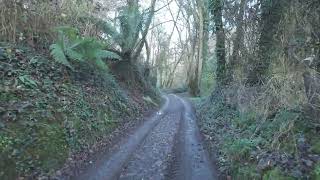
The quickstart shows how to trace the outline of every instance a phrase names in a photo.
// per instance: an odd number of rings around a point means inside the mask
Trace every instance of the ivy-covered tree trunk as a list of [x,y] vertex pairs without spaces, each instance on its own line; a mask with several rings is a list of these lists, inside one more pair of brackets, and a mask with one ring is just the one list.
[[137,47],[133,53],[132,54],[131,60],[134,61],[138,60],[137,59],[140,55],[144,45],[144,42],[146,38],[149,31],[149,28],[151,24],[155,11],[154,13],[155,8],[156,0],[152,0],[151,3],[149,14],[145,23],[143,26],[144,26],[144,28],[141,32],[141,40],[138,42]]
[[[197,38],[197,31],[196,34],[193,38],[191,42],[191,46],[190,53],[188,58],[189,58],[188,62],[190,62],[189,68],[188,81],[189,93],[193,96],[198,96],[200,93],[198,75],[198,69],[199,67],[198,60],[195,54],[196,54]],[[193,62],[195,62],[195,67],[193,63]]]
[[273,55],[276,50],[274,46],[277,40],[276,40],[275,36],[278,30],[278,27],[281,20],[282,15],[287,4],[289,0],[263,0],[262,2],[261,29],[259,44],[258,58],[254,60],[251,64],[250,71],[248,75],[247,83],[249,86],[253,86],[260,85],[264,83],[267,77],[268,70],[273,58]]
[[208,0],[197,0],[197,9],[199,25],[199,29],[198,36],[199,36],[198,41],[198,50],[197,54],[198,62],[198,84],[199,94],[197,95],[200,95],[201,86],[203,70],[205,64],[208,58],[208,49],[209,33],[208,26],[209,28],[208,22],[209,24],[209,15]]
[[225,84],[226,74],[226,59],[225,40],[225,35],[222,17],[223,5],[222,0],[212,0],[211,5],[212,5],[211,12],[213,16],[215,26],[216,40],[216,50],[217,64],[217,68],[216,73],[218,86],[221,86]]
[[230,82],[234,80],[234,72],[237,67],[239,67],[240,61],[240,56],[241,46],[243,45],[244,33],[243,27],[244,21],[243,17],[245,12],[245,8],[247,5],[247,0],[241,0],[240,2],[239,9],[239,13],[236,18],[236,25],[237,25],[236,29],[235,38],[233,42],[233,50],[232,55],[228,69],[228,82]]
[[[210,17],[209,6],[209,2],[208,0],[204,0],[204,10],[203,14],[204,18],[204,25],[203,30],[204,28],[204,33],[203,38],[204,36],[203,43],[203,58],[202,69],[204,68],[207,61],[208,61],[209,45],[209,31]],[[203,72],[202,70],[201,73],[201,77],[202,79]],[[201,83],[200,86],[201,88]]]

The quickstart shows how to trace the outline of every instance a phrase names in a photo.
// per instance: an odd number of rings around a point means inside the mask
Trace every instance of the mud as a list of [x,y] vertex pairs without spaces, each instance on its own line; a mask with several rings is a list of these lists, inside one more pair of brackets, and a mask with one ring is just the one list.
[[93,180],[111,180],[115,179],[128,180],[160,180],[164,179],[203,180],[217,179],[217,174],[202,143],[196,121],[195,112],[189,102],[175,95],[167,95],[163,97],[166,101],[160,110],[149,117],[147,121],[130,136],[112,147],[111,151],[92,164],[92,166],[82,174],[74,179]]

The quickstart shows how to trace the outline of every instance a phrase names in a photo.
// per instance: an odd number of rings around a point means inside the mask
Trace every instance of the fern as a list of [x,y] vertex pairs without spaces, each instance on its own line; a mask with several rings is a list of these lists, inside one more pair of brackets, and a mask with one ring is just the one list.
[[50,46],[51,54],[53,57],[57,62],[62,64],[72,69],[73,69],[71,65],[68,61],[65,55],[65,53],[63,49],[60,45],[56,44],[53,44]]
[[83,54],[80,53],[75,50],[74,50],[70,48],[66,49],[66,54],[69,58],[73,60],[84,61],[84,57]]
[[123,39],[123,41],[122,48],[124,52],[128,51],[132,51],[135,45],[138,40],[141,27],[142,23],[142,16],[139,10],[139,8],[138,4],[134,3],[133,4],[123,7],[118,18],[120,21],[120,28]]
[[103,61],[101,58],[96,58],[94,61],[96,66],[103,70],[108,70],[107,66]]
[[112,59],[121,59],[121,57],[117,54],[116,53],[104,50],[101,50],[97,52],[97,56],[101,58]]
[[105,63],[104,65],[103,59],[121,59],[121,57],[115,53],[104,50],[102,49],[106,46],[103,43],[93,38],[85,37],[80,37],[78,34],[78,30],[68,27],[60,27],[55,29],[58,31],[58,38],[56,43],[50,46],[51,54],[55,61],[64,65],[72,69],[73,69],[69,61],[70,60],[83,62],[88,61],[94,62],[97,66],[103,69],[107,69]]
[[123,41],[122,34],[119,32],[118,31],[115,26],[111,25],[111,23],[105,21],[99,20],[98,24],[97,22],[97,27],[101,29],[104,33],[110,36],[113,41],[119,44]]
[[107,38],[111,39],[113,42],[120,46],[122,53],[124,54],[133,50],[139,39],[139,35],[142,29],[144,18],[140,11],[139,12],[139,7],[138,3],[134,2],[133,2],[128,5],[121,8],[120,12],[118,17],[116,17],[117,22],[115,25],[111,25],[114,24],[107,21],[99,20],[98,19],[96,24],[98,28],[102,30],[107,36]]

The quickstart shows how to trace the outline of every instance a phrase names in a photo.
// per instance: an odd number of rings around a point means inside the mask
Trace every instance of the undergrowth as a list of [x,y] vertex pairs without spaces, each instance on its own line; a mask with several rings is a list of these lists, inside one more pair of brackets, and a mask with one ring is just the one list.
[[[200,127],[211,155],[217,158],[218,166],[223,178],[232,177],[232,179],[315,179],[319,178],[319,139],[320,137],[316,126],[313,126],[310,120],[304,115],[303,108],[303,104],[292,106],[287,106],[284,104],[280,104],[281,100],[274,102],[270,105],[263,104],[263,100],[272,98],[272,94],[266,95],[267,90],[262,93],[252,93],[254,98],[243,100],[238,104],[230,102],[235,102],[228,94],[230,87],[215,92],[207,102],[197,102],[199,122]],[[243,97],[245,96],[240,93],[252,91],[247,89],[242,92],[237,92]],[[232,89],[233,93],[236,90]],[[272,107],[277,105],[277,108]]]
[[135,101],[119,86],[113,76],[105,70],[98,70],[91,63],[72,63],[76,71],[70,71],[65,67],[55,63],[46,53],[37,53],[27,48],[7,45],[1,45],[0,68],[1,85],[0,90],[0,114],[1,118],[0,125],[0,179],[14,179],[20,177],[33,177],[50,176],[63,165],[71,154],[87,150],[94,144],[101,140],[127,119],[138,116],[142,111],[142,107],[148,104],[152,106],[154,102],[150,99],[142,102]]

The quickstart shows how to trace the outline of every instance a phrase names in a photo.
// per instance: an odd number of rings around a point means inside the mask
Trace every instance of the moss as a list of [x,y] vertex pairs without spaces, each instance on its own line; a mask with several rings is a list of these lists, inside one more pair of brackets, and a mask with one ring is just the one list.
[[274,169],[269,171],[268,171],[264,174],[262,179],[265,180],[294,180],[294,178],[283,175],[279,169],[277,168]]
[[[115,129],[118,125],[119,120],[139,114],[139,108],[121,88],[110,74],[103,72],[97,72],[89,66],[79,67],[77,72],[67,72],[62,68],[44,56],[32,51],[23,51],[19,50],[19,61],[14,57],[16,53],[12,53],[12,61],[8,62],[12,65],[13,77],[1,76],[1,82],[13,86],[10,79],[15,78],[24,77],[18,81],[19,91],[15,92],[7,91],[7,87],[0,86],[0,101],[6,103],[13,100],[18,107],[23,102],[27,102],[32,105],[20,110],[13,109],[15,116],[14,120],[0,122],[0,179],[15,179],[19,176],[30,176],[34,174],[49,175],[56,170],[61,168],[70,153],[75,153],[86,149],[100,140]],[[28,83],[33,84],[31,80],[36,81],[36,86],[28,87]],[[5,105],[0,110],[6,112],[7,104],[0,104],[0,106]],[[8,108],[17,108],[15,106]]]
[[38,160],[42,169],[47,172],[52,169],[54,169],[58,167],[61,167],[67,158],[68,155],[69,147],[67,143],[63,129],[60,125],[55,123],[56,124],[43,124],[41,128],[39,130],[38,136],[39,138],[37,142],[33,148],[32,146],[31,152],[33,157]]
[[318,138],[315,138],[314,141],[316,142],[312,143],[311,151],[315,153],[320,154],[320,142]]
[[319,178],[320,180],[320,162],[317,164],[316,164],[312,173],[312,179],[318,180]]
[[14,100],[18,100],[19,99],[15,94],[8,92],[1,92],[0,95],[0,101],[4,102],[8,102]]
[[0,178],[5,179],[14,179],[14,178],[16,174],[15,163],[12,158],[10,158],[12,150],[13,150],[12,148],[14,141],[14,139],[9,136],[5,133],[4,132],[0,132]]
[[11,176],[13,180],[18,174],[28,174],[37,169],[46,172],[62,165],[67,157],[69,149],[68,147],[63,129],[57,122],[53,123],[41,122],[43,123],[23,122],[13,123],[9,125],[6,133],[1,134],[2,139],[1,143],[0,148],[2,152],[1,156],[4,160],[5,164],[0,164],[0,169],[2,169],[6,172],[4,176]]

